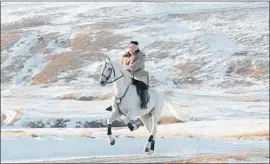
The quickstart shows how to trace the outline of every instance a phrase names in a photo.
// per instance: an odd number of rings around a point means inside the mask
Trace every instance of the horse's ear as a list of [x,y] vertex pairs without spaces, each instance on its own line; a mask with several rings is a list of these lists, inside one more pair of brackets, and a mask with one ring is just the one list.
[[103,53],[101,53],[102,60],[104,61],[105,60],[107,62],[111,61],[110,60],[109,56]]
[[111,60],[109,56],[107,56],[106,59],[107,62],[111,62]]

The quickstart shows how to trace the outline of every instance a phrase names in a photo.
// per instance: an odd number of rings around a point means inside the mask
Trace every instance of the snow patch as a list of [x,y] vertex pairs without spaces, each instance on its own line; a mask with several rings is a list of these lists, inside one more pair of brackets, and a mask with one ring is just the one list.
[[205,34],[201,36],[201,40],[207,43],[208,47],[209,46],[212,53],[215,53],[215,55],[218,55],[223,58],[226,57],[231,57],[233,53],[237,51],[236,44],[232,41],[231,41],[223,35],[221,34]]
[[31,48],[33,48],[38,41],[37,34],[38,33],[32,33],[27,36],[23,37],[19,40],[10,48],[10,52],[7,54],[8,58],[2,63],[1,64],[1,69],[4,69],[12,64],[13,64],[14,60],[19,56],[22,56],[29,55]]
[[24,62],[24,65],[22,70],[15,76],[14,75],[13,83],[14,85],[25,84],[31,82],[31,80],[34,76],[40,72],[41,72],[44,67],[45,59],[43,55],[35,55]]

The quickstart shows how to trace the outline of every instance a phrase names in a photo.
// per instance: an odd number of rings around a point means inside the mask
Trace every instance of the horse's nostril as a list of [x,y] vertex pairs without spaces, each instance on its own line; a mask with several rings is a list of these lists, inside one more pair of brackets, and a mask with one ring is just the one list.
[[103,85],[105,82],[103,81],[99,82]]

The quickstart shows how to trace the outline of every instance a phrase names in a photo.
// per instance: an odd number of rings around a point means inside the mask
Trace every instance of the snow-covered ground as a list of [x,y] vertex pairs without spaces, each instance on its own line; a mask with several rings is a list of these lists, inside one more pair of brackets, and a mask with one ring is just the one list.
[[[226,162],[269,162],[269,23],[269,2],[207,2],[133,3],[57,2],[32,3],[26,2],[2,2],[1,8],[1,162],[57,161],[68,162],[163,162],[194,160],[209,162],[215,157],[221,158]],[[120,56],[125,51],[130,40],[139,40],[141,49],[147,54],[146,69],[151,73],[150,83],[152,87],[165,94],[172,100],[177,110],[190,114],[190,120],[182,123],[159,124],[156,145],[156,154],[149,156],[141,155],[149,134],[143,126],[131,133],[126,127],[113,127],[112,132],[117,136],[115,146],[110,146],[106,137],[105,121],[109,113],[104,109],[111,103],[109,98],[98,100],[91,98],[109,94],[112,90],[112,86],[100,87],[98,82],[103,53],[118,61]],[[162,117],[172,117],[171,113],[165,108],[162,113]]]
[[[68,136],[70,137],[52,136],[43,136],[45,137],[32,138],[16,137],[2,138],[2,150],[6,150],[1,152],[2,162],[15,161],[23,161],[40,160],[47,161],[45,160],[72,158],[76,157],[99,156],[132,155],[140,155],[143,151],[143,147],[146,142],[146,138],[135,138],[119,137],[115,146],[111,146],[105,138],[85,138]],[[268,148],[268,141],[219,141],[202,139],[180,138],[158,138],[156,141],[156,149],[157,157],[162,156],[170,156],[170,152],[173,156],[179,155],[178,159],[184,159],[197,154],[226,152],[239,150],[243,151],[258,150],[262,151]]]

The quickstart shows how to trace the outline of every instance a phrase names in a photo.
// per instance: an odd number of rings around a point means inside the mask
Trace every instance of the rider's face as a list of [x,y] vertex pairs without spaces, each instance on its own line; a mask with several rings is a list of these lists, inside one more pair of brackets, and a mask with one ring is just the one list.
[[132,54],[134,54],[136,50],[136,45],[132,44],[130,44],[129,47],[129,52]]

